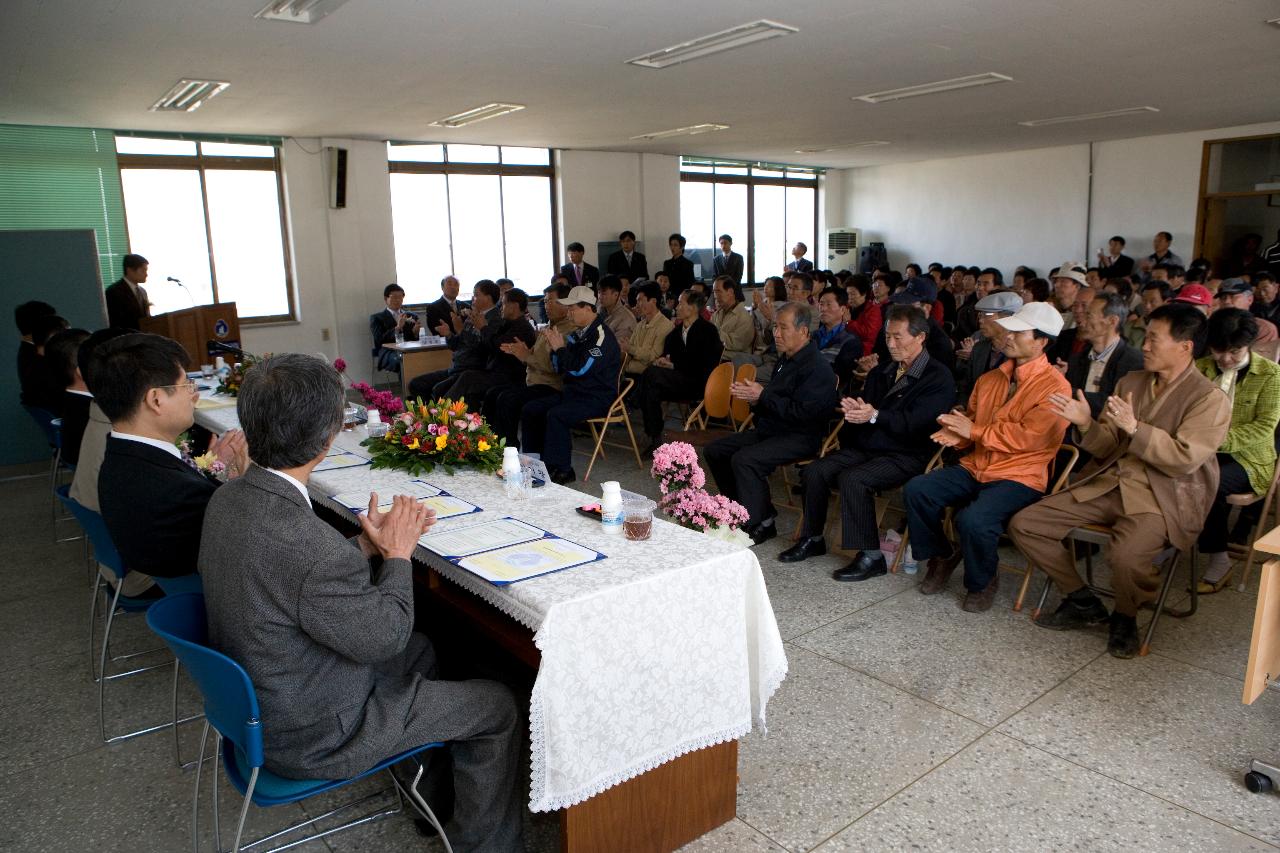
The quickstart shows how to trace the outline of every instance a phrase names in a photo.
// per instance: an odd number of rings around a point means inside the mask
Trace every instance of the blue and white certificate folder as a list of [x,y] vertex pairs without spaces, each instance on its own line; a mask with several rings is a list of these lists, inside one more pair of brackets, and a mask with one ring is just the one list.
[[505,517],[496,521],[466,526],[423,536],[418,543],[445,559],[498,586],[502,586],[584,564],[608,559],[606,555],[510,517]]
[[[482,508],[456,497],[424,480],[416,479],[411,481],[408,487],[391,490],[385,495],[380,495],[379,510],[383,512],[389,511],[396,494],[405,494],[428,506],[435,511],[437,520],[481,512]],[[370,496],[370,491],[354,491],[332,495],[331,499],[357,514],[367,510]]]
[[357,467],[370,464],[371,458],[353,451],[341,450],[333,450],[313,469],[313,473],[321,473],[333,470],[339,470],[352,467]]

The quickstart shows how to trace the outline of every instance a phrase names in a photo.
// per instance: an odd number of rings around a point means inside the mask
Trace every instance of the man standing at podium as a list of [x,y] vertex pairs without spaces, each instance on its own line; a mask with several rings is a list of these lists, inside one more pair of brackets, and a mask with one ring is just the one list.
[[150,304],[147,292],[141,285],[146,282],[148,274],[148,260],[142,256],[135,254],[126,254],[123,258],[123,277],[108,287],[105,292],[109,326],[140,331],[140,320],[150,316]]

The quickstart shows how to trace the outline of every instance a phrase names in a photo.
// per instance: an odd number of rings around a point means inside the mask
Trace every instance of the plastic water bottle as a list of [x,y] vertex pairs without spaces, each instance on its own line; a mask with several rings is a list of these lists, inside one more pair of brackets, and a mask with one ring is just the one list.
[[418,332],[418,340],[419,344],[425,345],[427,338],[427,330],[425,325],[420,325]]
[[913,575],[917,573],[918,568],[918,564],[913,556],[911,547],[909,544],[903,556],[902,569],[905,574]]
[[511,500],[518,500],[523,497],[522,478],[521,466],[518,449],[511,446],[504,447],[502,468],[505,493],[506,497]]
[[623,509],[620,485],[618,481],[606,481],[601,484],[602,488],[601,517],[604,532],[608,534],[621,534],[623,530]]
[[367,433],[370,438],[384,438],[388,431],[388,425],[382,422],[380,411],[371,407],[367,412],[367,420],[366,427]]

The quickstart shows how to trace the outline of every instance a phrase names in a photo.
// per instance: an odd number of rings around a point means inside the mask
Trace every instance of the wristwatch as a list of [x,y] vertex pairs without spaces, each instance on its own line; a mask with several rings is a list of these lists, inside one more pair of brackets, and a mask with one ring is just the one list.
[[876,424],[879,412],[878,409],[873,411],[873,414],[867,423],[871,424]]

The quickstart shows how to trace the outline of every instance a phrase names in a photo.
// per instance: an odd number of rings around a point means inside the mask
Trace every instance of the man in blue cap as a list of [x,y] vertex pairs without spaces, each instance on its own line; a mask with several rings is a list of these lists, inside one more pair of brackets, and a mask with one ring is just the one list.
[[[937,297],[937,286],[931,277],[916,276],[909,279],[902,289],[890,296],[890,303],[920,307],[928,316]],[[930,319],[925,348],[931,358],[943,364],[950,370],[954,370],[956,360],[954,346],[946,332],[935,320]],[[871,355],[858,362],[864,371],[870,370],[878,364],[887,364],[892,360],[885,336],[885,328],[882,327]]]

